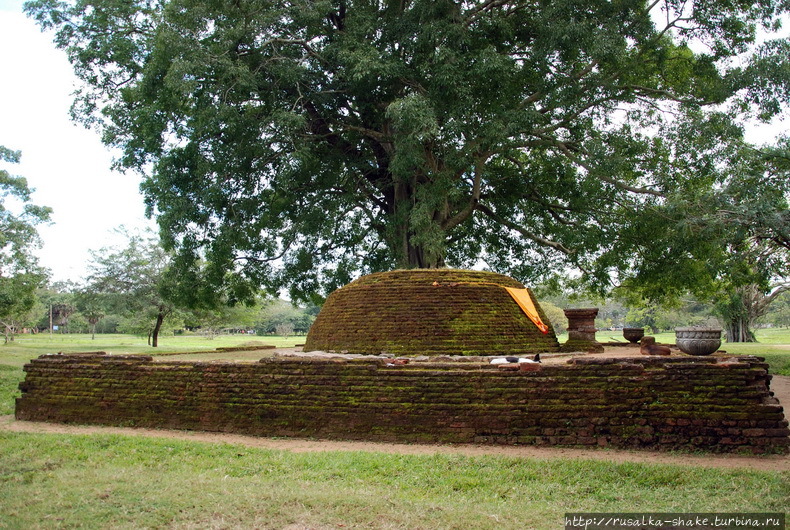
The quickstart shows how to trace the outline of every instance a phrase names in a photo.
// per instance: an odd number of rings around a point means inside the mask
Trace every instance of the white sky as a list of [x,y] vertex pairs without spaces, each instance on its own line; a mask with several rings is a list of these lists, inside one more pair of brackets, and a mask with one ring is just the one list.
[[22,151],[21,164],[3,165],[12,174],[25,177],[30,187],[35,188],[31,203],[53,207],[53,225],[38,227],[44,244],[38,253],[42,265],[52,270],[52,280],[81,280],[91,250],[123,242],[112,231],[121,224],[134,229],[154,225],[145,219],[138,175],[117,173],[110,170],[112,155],[100,140],[98,134],[72,122],[68,114],[76,81],[64,52],[57,50],[52,43],[51,35],[42,33],[34,22],[22,13],[22,0],[0,0],[0,144],[10,149]]
[[[52,270],[52,280],[81,280],[91,250],[123,242],[112,231],[122,225],[131,228],[154,227],[154,222],[145,219],[142,197],[139,192],[139,176],[132,174],[122,174],[110,171],[112,155],[100,141],[98,134],[72,122],[68,113],[76,81],[64,52],[57,50],[52,43],[52,35],[42,33],[34,22],[22,13],[23,0],[0,0],[0,145],[22,152],[22,163],[7,167],[12,174],[24,176],[35,190],[33,204],[51,206],[54,210],[53,225],[38,228],[44,244],[38,253],[42,265]],[[786,129],[786,124],[778,123],[771,126],[750,127],[750,140],[764,144]]]

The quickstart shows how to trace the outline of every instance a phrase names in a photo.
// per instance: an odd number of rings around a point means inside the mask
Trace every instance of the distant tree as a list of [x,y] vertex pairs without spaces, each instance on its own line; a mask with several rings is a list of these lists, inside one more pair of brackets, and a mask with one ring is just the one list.
[[77,284],[70,281],[58,281],[49,283],[37,290],[36,295],[41,305],[37,326],[40,329],[51,329],[51,326],[59,326],[58,308],[62,306],[68,308],[68,313],[67,318],[74,312],[74,293],[78,288]]
[[105,248],[91,252],[92,257],[89,267],[89,275],[87,279],[87,287],[91,292],[102,293],[113,311],[126,316],[127,328],[146,333],[151,347],[157,347],[159,334],[165,320],[176,308],[169,295],[169,287],[164,273],[169,264],[169,257],[151,234],[135,234],[126,232],[126,247]]
[[626,309],[623,319],[623,327],[643,327],[650,332],[671,331],[678,327],[701,325],[716,325],[717,321],[714,316],[714,310],[710,304],[700,302],[688,295],[680,298],[674,298],[661,303],[655,303],[640,297],[638,291],[622,290],[618,293],[618,300]]
[[276,325],[275,328],[275,334],[279,336],[286,337],[286,338],[290,336],[294,333],[294,327],[292,323],[288,322],[283,322]]
[[724,329],[728,342],[758,342],[754,332],[758,320],[767,315],[771,305],[782,294],[790,291],[790,283],[773,286],[767,291],[754,284],[737,287],[729,291],[717,301],[716,309],[723,322]]
[[77,310],[76,306],[70,301],[68,302],[62,302],[51,306],[51,309],[53,324],[58,326],[60,331],[64,334],[68,332],[69,319]]
[[556,334],[562,334],[566,332],[568,322],[563,310],[551,302],[545,301],[540,301],[540,305],[550,322]]
[[783,137],[777,145],[753,155],[753,163],[736,168],[740,176],[726,189],[716,211],[719,218],[715,222],[723,223],[730,232],[729,265],[715,300],[715,306],[724,326],[728,342],[756,342],[754,331],[757,321],[769,312],[771,304],[782,294],[790,289],[790,164],[790,137]]
[[36,326],[37,314],[42,308],[35,295],[36,287],[46,280],[46,275],[33,275],[25,274],[15,276],[11,278],[0,278],[0,324],[3,328],[4,339],[5,343],[13,341],[15,335],[23,328]]
[[286,326],[279,329],[283,330],[290,329],[289,335],[294,332],[301,333],[306,333],[314,321],[315,317],[310,311],[297,306],[288,301],[280,299],[273,299],[262,304],[257,320],[256,329],[261,333],[269,334],[274,333],[279,334],[277,330],[279,326]]
[[[713,188],[688,194],[674,205],[686,214],[668,231],[657,231],[651,239],[653,245],[640,252],[639,259],[645,262],[638,274],[624,282],[619,292],[630,292],[647,303],[670,306],[690,291],[695,298],[711,303],[731,342],[754,341],[753,326],[790,279],[790,212],[787,205],[790,198],[790,138],[782,137],[772,146],[759,148],[743,145],[727,148],[731,150],[726,166],[716,166],[716,157],[706,154],[721,148],[709,143],[713,138],[695,140],[699,151],[696,156],[714,169],[721,178]],[[686,253],[696,259],[675,261],[671,251]]]
[[[30,201],[33,190],[29,188],[25,178],[11,175],[7,170],[0,167],[0,324],[4,328],[5,343],[12,339],[21,322],[28,320],[36,302],[35,292],[47,280],[47,271],[40,267],[31,251],[39,245],[39,237],[36,229],[37,225],[49,221],[51,208],[32,205]],[[21,153],[0,146],[0,163],[14,164],[19,162]]]
[[761,321],[770,326],[777,327],[790,327],[790,291],[786,291],[775,298],[775,299],[770,306],[768,314]]
[[199,328],[201,332],[205,333],[208,338],[212,338],[224,329],[230,328],[237,329],[252,329],[255,325],[258,316],[259,308],[257,305],[252,307],[241,304],[233,306],[223,305],[211,308],[194,309],[186,312],[185,318],[189,326]]
[[92,290],[86,287],[78,291],[75,296],[75,303],[78,311],[85,319],[90,326],[92,337],[94,341],[97,325],[106,315],[108,303],[107,297],[103,293]]
[[[159,339],[167,333],[172,336],[178,330],[183,329],[184,325],[184,313],[173,308],[164,315],[157,331],[156,324],[158,321],[157,307],[150,307],[146,310],[134,311],[127,311],[119,314],[115,329],[119,333],[137,335],[143,337],[147,337],[148,344],[154,347],[158,347],[159,343]],[[156,332],[156,346],[154,346],[154,332]]]
[[[360,273],[402,267],[470,266],[484,260],[491,268],[530,282],[571,268],[581,284],[602,291],[636,277],[651,300],[710,285],[719,272],[718,248],[728,232],[690,220],[708,211],[702,197],[728,187],[729,171],[746,150],[741,125],[749,116],[767,120],[784,111],[790,98],[790,44],[786,38],[757,43],[758,29],[775,30],[790,8],[785,0],[729,1],[479,0],[217,2],[194,0],[65,2],[33,0],[25,7],[68,53],[83,87],[73,109],[75,117],[102,130],[105,142],[122,150],[117,165],[145,174],[143,188],[150,212],[156,215],[167,247],[178,251],[174,265],[194,293],[224,292],[232,300],[255,297],[261,284],[274,292],[287,285],[294,301],[332,290]],[[762,214],[756,209],[725,216],[749,225]],[[757,193],[746,186],[746,199]]]

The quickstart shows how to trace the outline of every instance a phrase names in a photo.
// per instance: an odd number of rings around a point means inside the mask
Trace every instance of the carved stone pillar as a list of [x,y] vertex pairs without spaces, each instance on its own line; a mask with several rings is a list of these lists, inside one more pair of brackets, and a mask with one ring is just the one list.
[[560,347],[561,351],[582,351],[594,353],[600,353],[604,351],[604,347],[595,338],[596,331],[595,320],[599,310],[598,308],[584,308],[580,309],[565,309],[564,312],[568,320],[568,341]]

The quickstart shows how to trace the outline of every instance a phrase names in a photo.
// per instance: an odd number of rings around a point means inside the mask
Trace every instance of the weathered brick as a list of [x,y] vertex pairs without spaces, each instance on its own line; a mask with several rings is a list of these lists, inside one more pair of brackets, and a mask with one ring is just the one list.
[[[488,272],[445,269],[399,270],[364,276],[330,294],[306,337],[305,350],[347,351],[353,353],[372,353],[387,352],[395,354],[436,355],[448,354],[457,355],[518,355],[528,352],[556,351],[560,348],[552,328],[545,335],[527,317],[506,291],[504,287],[523,288],[522,284],[506,276]],[[536,301],[536,307],[544,322],[551,324]]]
[[[25,366],[26,378],[20,385],[22,397],[17,399],[17,419],[204,430],[267,436],[293,436],[409,442],[590,445],[668,450],[680,448],[743,452],[787,452],[789,429],[781,407],[770,401],[765,367],[754,357],[731,358],[729,366],[718,366],[714,360],[596,359],[576,359],[572,364],[549,366],[539,372],[500,372],[481,362],[416,362],[393,369],[378,361],[329,362],[317,359],[268,360],[256,364],[155,362],[149,357],[90,355],[42,356]],[[744,370],[756,377],[742,378]]]

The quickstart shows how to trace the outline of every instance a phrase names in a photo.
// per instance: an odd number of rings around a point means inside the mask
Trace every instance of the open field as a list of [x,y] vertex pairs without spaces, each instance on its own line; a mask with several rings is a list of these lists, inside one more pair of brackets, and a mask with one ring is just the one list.
[[233,335],[218,335],[212,339],[197,335],[160,336],[159,347],[153,348],[147,345],[145,337],[117,334],[97,334],[94,341],[89,334],[79,334],[51,335],[43,333],[34,335],[18,335],[12,343],[0,344],[0,365],[21,366],[29,360],[40,355],[62,352],[66,353],[96,351],[119,354],[134,354],[157,355],[181,352],[209,351],[225,347],[233,347],[250,344],[269,345],[280,347],[290,347],[304,342],[305,336],[279,337],[275,336]]
[[[254,447],[236,443],[212,443],[154,435],[145,437],[114,434],[49,434],[0,431],[0,528],[314,528],[560,528],[565,512],[645,511],[654,512],[778,512],[790,505],[790,472],[710,468],[697,463],[606,462],[582,458],[528,458],[442,454],[389,454],[361,451],[298,452]],[[43,353],[101,350],[116,353],[170,353],[236,346],[252,340],[284,347],[303,342],[303,337],[280,339],[272,337],[166,337],[157,351],[145,345],[145,340],[127,336],[66,336],[51,343],[41,335],[0,347],[0,415],[11,414],[23,363]],[[728,352],[764,354],[783,360],[790,358],[790,349],[769,341],[755,345],[722,345]],[[672,342],[675,337],[658,335],[660,341]],[[216,354],[199,354],[197,358],[217,358]],[[609,340],[602,332],[598,339]]]
[[[157,349],[147,346],[145,337],[117,334],[97,335],[94,341],[89,334],[79,334],[51,335],[43,333],[35,335],[18,335],[12,343],[0,344],[0,365],[21,366],[29,360],[43,354],[63,352],[105,351],[109,353],[159,355],[180,352],[207,352],[219,348],[255,344],[262,344],[280,347],[288,347],[304,343],[305,336],[280,337],[276,336],[219,335],[212,339],[197,335],[160,336],[160,345]],[[790,328],[757,330],[758,343],[723,344],[721,348],[732,354],[751,354],[758,355],[787,353],[790,357]],[[626,342],[621,331],[599,331],[597,337],[599,341]],[[654,335],[659,343],[674,343],[674,333],[661,333]],[[561,344],[567,340],[567,335],[559,335],[558,339]]]

